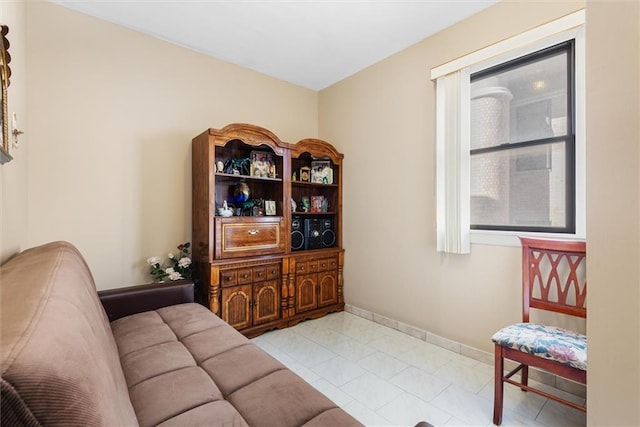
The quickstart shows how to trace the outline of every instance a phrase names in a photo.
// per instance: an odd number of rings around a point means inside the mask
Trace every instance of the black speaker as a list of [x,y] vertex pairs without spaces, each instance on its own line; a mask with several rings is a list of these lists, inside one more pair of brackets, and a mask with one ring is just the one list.
[[291,224],[291,250],[294,251],[303,249],[305,241],[303,224],[302,220],[300,216],[293,216]]
[[315,249],[322,248],[322,238],[321,234],[322,230],[322,224],[320,219],[314,218],[309,218],[304,220],[304,249]]
[[321,219],[322,226],[321,237],[322,247],[333,247],[336,242],[336,236],[334,230],[333,223],[333,219]]

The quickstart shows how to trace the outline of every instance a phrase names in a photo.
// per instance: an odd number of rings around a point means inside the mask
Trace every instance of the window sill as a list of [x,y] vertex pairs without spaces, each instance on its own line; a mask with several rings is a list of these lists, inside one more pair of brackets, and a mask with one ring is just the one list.
[[586,240],[584,233],[580,234],[548,233],[522,232],[505,231],[485,230],[470,230],[470,240],[471,244],[516,247],[520,247],[521,245],[519,237],[525,237],[545,239],[570,240]]

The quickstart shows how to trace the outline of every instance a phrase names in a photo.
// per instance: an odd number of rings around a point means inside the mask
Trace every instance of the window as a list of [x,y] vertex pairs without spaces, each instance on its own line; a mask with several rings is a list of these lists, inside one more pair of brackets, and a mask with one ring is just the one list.
[[574,82],[574,41],[571,40],[471,74],[470,140],[470,229],[571,233],[575,233],[575,143],[573,106]]
[[436,171],[437,249],[444,252],[469,253],[471,243],[519,246],[518,235],[586,239],[585,198],[586,172],[584,122],[584,9],[446,63],[431,70],[431,79],[436,81]]

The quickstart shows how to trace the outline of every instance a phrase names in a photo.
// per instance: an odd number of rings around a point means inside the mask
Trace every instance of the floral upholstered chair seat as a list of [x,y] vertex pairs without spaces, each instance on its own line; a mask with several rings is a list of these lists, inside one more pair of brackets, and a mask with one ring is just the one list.
[[587,337],[583,335],[562,328],[531,323],[517,323],[504,328],[495,333],[492,338],[493,342],[502,346],[544,358],[552,360],[586,371],[587,367]]

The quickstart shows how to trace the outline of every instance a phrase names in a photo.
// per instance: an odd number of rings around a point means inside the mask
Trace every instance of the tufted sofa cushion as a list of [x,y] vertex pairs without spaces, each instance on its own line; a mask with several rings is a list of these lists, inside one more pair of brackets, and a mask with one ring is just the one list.
[[181,304],[126,317],[112,322],[112,329],[120,353],[121,363],[140,426],[197,424],[201,419],[208,423],[215,419],[217,424],[239,426],[359,425],[356,421],[276,360],[267,354],[202,306],[195,304]]

